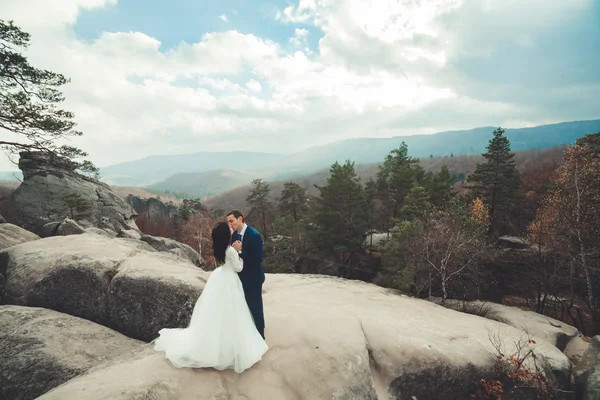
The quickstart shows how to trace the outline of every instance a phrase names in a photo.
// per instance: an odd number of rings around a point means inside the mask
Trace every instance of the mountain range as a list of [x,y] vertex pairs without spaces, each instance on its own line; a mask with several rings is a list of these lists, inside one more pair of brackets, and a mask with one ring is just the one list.
[[[425,135],[398,136],[389,138],[362,138],[342,140],[288,154],[253,152],[215,152],[207,151],[175,155],[155,155],[101,168],[101,180],[111,185],[144,187],[151,191],[159,193],[179,193],[191,197],[207,196],[250,183],[252,179],[259,178],[272,181],[301,177],[328,167],[336,161],[343,162],[348,159],[358,164],[380,163],[389,152],[404,142],[408,145],[409,155],[420,158],[483,153],[496,127],[488,126],[465,130],[448,131]],[[568,122],[525,128],[506,128],[504,134],[510,139],[512,151],[541,149],[570,144],[583,135],[600,131],[600,119]],[[14,179],[13,172],[0,172],[0,179]],[[20,177],[20,171],[15,174]]]

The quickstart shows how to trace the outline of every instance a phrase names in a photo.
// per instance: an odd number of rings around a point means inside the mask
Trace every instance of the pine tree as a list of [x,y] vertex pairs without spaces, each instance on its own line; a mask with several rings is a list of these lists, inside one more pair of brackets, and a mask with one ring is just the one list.
[[281,197],[279,203],[279,210],[283,216],[292,215],[295,222],[298,222],[300,216],[306,212],[307,208],[307,190],[296,183],[290,181],[284,183],[284,187],[281,193]]
[[405,142],[402,142],[399,148],[392,150],[379,168],[376,181],[378,196],[384,203],[387,212],[388,225],[394,219],[398,217],[405,198],[412,186],[414,182],[421,183],[425,177],[425,173],[419,162],[419,159],[408,156],[408,147]]
[[352,255],[361,252],[364,234],[367,228],[367,210],[365,192],[356,173],[353,162],[347,161],[343,166],[336,162],[330,167],[330,174],[324,187],[315,185],[320,191],[320,196],[317,200],[317,204],[314,214],[314,224],[318,227],[313,237],[316,248],[325,256],[334,256],[339,263],[347,265],[351,262]]
[[481,155],[487,160],[483,163],[477,164],[475,172],[467,178],[467,187],[471,192],[473,198],[480,198],[489,209],[488,232],[495,232],[504,229],[502,225],[506,220],[518,207],[521,195],[520,176],[514,160],[514,153],[511,153],[510,142],[505,136],[503,128],[499,128],[494,131],[487,147],[487,152]]
[[252,211],[257,213],[262,229],[262,233],[266,240],[268,237],[267,226],[268,212],[271,206],[269,199],[270,188],[268,183],[261,179],[256,179],[251,182],[254,186],[251,190],[246,200],[252,207]]
[[424,217],[432,206],[429,202],[429,195],[426,189],[422,185],[415,184],[410,190],[406,197],[400,214],[402,219],[407,221],[411,221],[415,219]]
[[19,139],[11,141],[0,140],[0,145],[10,153],[31,152],[40,152],[52,159],[54,163],[59,163],[72,170],[78,169],[98,176],[98,169],[89,161],[76,162],[74,159],[87,156],[85,152],[77,148],[65,145],[60,146],[56,143],[69,137],[82,136],[81,132],[74,130],[75,124],[72,113],[56,107],[64,100],[62,93],[56,88],[70,82],[64,76],[50,71],[38,69],[30,65],[25,57],[14,48],[28,48],[31,36],[12,23],[0,19],[0,127],[14,134]]
[[445,205],[450,201],[453,191],[453,186],[456,180],[455,176],[451,174],[447,166],[443,165],[440,170],[432,175],[428,187],[430,201],[434,206],[439,207]]

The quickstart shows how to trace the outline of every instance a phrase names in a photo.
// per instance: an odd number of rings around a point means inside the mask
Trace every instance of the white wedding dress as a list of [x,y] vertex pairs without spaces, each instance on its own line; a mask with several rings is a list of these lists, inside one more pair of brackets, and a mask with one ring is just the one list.
[[252,316],[246,302],[242,285],[237,273],[243,269],[243,261],[230,245],[226,251],[226,262],[212,272],[201,295],[195,305],[188,328],[161,329],[154,345],[155,350],[164,352],[167,359],[177,367],[208,368],[212,367],[219,370],[232,369],[240,373],[257,363],[268,349],[267,344],[256,329]]

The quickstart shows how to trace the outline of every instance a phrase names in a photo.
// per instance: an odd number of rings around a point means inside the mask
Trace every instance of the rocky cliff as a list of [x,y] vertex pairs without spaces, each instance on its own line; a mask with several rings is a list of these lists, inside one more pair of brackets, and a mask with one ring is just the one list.
[[101,182],[78,173],[64,164],[41,153],[29,152],[20,154],[19,167],[23,173],[23,182],[8,200],[7,209],[5,217],[10,222],[36,233],[46,224],[70,218],[76,221],[83,227],[89,227],[109,223],[116,232],[131,229],[138,230],[135,222],[136,212],[128,203],[114,193],[109,186]]

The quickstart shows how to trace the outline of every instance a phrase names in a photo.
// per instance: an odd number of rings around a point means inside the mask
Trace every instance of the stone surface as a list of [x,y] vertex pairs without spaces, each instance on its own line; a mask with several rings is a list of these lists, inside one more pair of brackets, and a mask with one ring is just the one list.
[[[271,348],[263,359],[251,369],[240,375],[231,371],[217,372],[211,369],[195,370],[174,368],[161,353],[154,353],[150,347],[130,359],[120,361],[75,379],[45,395],[41,399],[84,398],[91,400],[101,399],[159,398],[164,399],[212,399],[225,398],[262,399],[411,399],[413,395],[419,399],[448,399],[465,398],[476,389],[480,378],[487,376],[493,365],[496,353],[489,336],[496,333],[504,338],[504,350],[508,353],[515,350],[513,344],[522,338],[523,332],[506,324],[450,310],[426,301],[400,296],[366,283],[306,275],[268,275],[264,291],[267,342]],[[540,338],[536,338],[535,348],[540,361],[546,359],[551,369],[558,375],[569,375],[570,362],[557,348]],[[128,372],[135,371],[135,379],[131,379]],[[158,282],[155,291],[160,291]],[[156,280],[161,276],[158,270]]]
[[596,400],[600,399],[600,335],[599,335],[592,338],[588,348],[584,354],[580,363],[575,367],[576,384],[578,396],[578,400]]
[[[480,379],[489,377],[497,354],[493,338],[499,338],[502,353],[510,355],[516,351],[515,344],[527,338],[522,330],[504,323],[448,309],[428,301],[402,296],[372,284],[329,277],[308,275],[268,274],[264,287],[266,338],[270,348],[264,359],[240,376],[232,371],[217,372],[211,369],[196,370],[175,368],[149,345],[135,354],[121,357],[75,378],[47,393],[42,399],[222,399],[412,399],[448,399],[466,398],[477,389]],[[148,341],[154,339],[162,327],[187,327],[192,308],[210,274],[173,255],[158,252],[142,241],[86,234],[48,238],[21,244],[0,252],[0,271],[7,279],[7,300],[25,305],[46,307],[100,322],[130,336]],[[538,362],[547,365],[562,386],[570,375],[571,364],[566,356],[554,346],[555,335],[542,329],[539,337],[531,331]]]
[[188,261],[172,255],[158,252],[146,243],[138,240],[113,238],[89,233],[78,235],[43,238],[34,246],[24,244],[12,247],[0,253],[0,274],[6,278],[5,303],[48,308],[83,318],[112,327],[137,339],[152,340],[161,327],[187,323],[193,306],[207,279],[207,273],[196,267]]
[[142,236],[140,233],[134,230],[121,230],[117,235],[117,237],[122,238],[126,238],[140,240]]
[[8,200],[6,217],[8,221],[16,224],[37,233],[40,228],[48,223],[63,220],[68,217],[78,222],[86,221],[95,226],[104,216],[116,230],[127,229],[137,229],[135,222],[136,213],[131,206],[112,191],[109,186],[99,181],[74,172],[68,167],[37,153],[21,153],[19,167],[23,173],[23,182]]
[[22,243],[39,239],[39,236],[35,234],[17,226],[9,223],[0,224],[0,250]]
[[502,246],[507,248],[520,249],[526,249],[530,247],[529,243],[528,243],[523,239],[519,237],[513,236],[502,236],[498,238],[498,244]]
[[131,339],[103,326],[72,316],[45,309],[16,306],[0,306],[0,381],[0,398],[10,400],[27,400],[36,398],[51,389],[92,368],[141,346],[142,342]]
[[551,343],[561,350],[565,349],[570,340],[580,334],[578,329],[565,323],[544,315],[514,307],[507,306],[495,303],[479,301],[471,301],[467,302],[452,300],[447,300],[448,306],[458,310],[465,304],[479,314],[483,313],[487,318],[508,324],[516,328],[541,338]]
[[64,236],[81,234],[85,232],[85,229],[81,226],[75,221],[69,218],[65,218],[61,224],[57,227],[56,235]]
[[158,251],[170,253],[186,259],[190,261],[195,265],[199,267],[204,266],[204,261],[198,252],[188,245],[169,238],[159,237],[143,234],[140,239],[145,242]]

